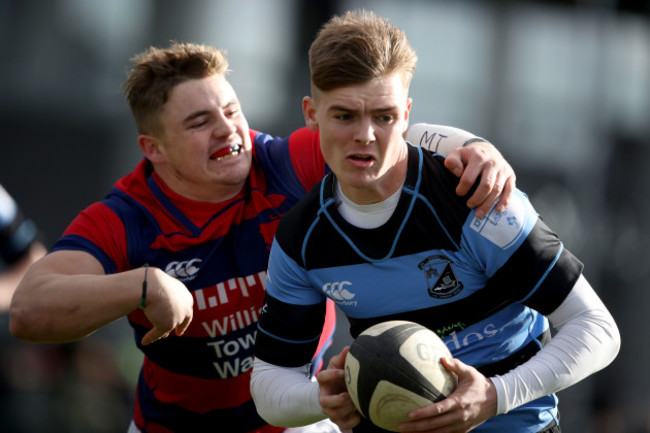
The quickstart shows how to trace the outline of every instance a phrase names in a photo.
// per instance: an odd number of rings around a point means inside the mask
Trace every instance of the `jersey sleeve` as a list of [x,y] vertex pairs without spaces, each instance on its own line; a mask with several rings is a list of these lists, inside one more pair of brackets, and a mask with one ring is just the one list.
[[486,288],[500,292],[507,291],[509,298],[515,302],[520,302],[544,314],[548,314],[558,307],[572,289],[582,272],[583,264],[566,249],[556,234],[546,226],[524,194],[518,189],[507,209],[501,213],[492,210],[489,215],[480,220],[475,217],[469,218],[463,230],[463,248],[469,251],[470,261],[483,270],[488,279]]
[[126,231],[122,221],[105,203],[100,202],[93,204],[81,212],[69,225],[62,236],[53,246],[52,251],[61,250],[74,250],[87,252],[96,258],[103,266],[106,273],[120,272],[129,268],[126,252]]
[[326,174],[326,166],[320,151],[318,133],[304,128],[293,133],[286,138],[276,137],[256,131],[251,131],[253,138],[255,157],[265,174],[265,181],[269,187],[277,187],[287,194],[298,200],[317,183]]
[[274,241],[271,251],[267,276],[267,290],[265,304],[259,320],[255,348],[255,356],[264,361],[276,365],[290,367],[299,367],[310,362],[319,344],[325,318],[326,304],[326,297],[312,289],[304,271],[298,264],[286,255],[278,243]]
[[325,162],[320,149],[319,132],[311,130],[305,127],[294,132],[289,139],[289,149],[292,162],[299,179],[306,191],[308,191],[316,185],[324,176],[327,170]]

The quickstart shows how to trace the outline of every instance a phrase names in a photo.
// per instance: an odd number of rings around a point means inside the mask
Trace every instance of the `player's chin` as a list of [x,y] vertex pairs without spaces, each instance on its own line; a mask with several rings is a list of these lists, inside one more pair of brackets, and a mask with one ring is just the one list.
[[213,177],[217,183],[225,185],[239,185],[245,182],[250,172],[251,166],[250,162],[242,161],[240,163],[234,164],[230,164],[227,166],[218,167],[213,172]]

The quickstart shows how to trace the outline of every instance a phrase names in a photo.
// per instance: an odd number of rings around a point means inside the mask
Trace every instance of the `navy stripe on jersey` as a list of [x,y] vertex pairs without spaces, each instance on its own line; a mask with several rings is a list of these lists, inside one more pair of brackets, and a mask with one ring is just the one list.
[[59,239],[50,251],[65,250],[84,251],[92,254],[102,265],[106,274],[115,273],[117,270],[115,263],[105,252],[92,242],[78,235],[70,234]]
[[259,133],[255,138],[255,148],[256,156],[261,163],[267,176],[267,185],[270,190],[280,189],[293,201],[299,200],[307,192],[301,183],[296,173],[289,153],[285,147],[268,145],[275,139],[268,135]]
[[124,228],[126,232],[127,244],[127,257],[128,261],[132,267],[138,267],[148,263],[151,259],[147,253],[149,252],[149,241],[162,231],[158,223],[155,218],[147,208],[132,197],[117,188],[113,188],[107,198],[101,202],[116,214],[123,223]]
[[154,176],[150,176],[147,180],[147,184],[151,191],[159,202],[179,223],[190,231],[194,235],[200,235],[201,229],[191,222],[192,221],[173,205],[171,201],[161,189],[155,180]]
[[[273,298],[266,297],[265,308],[271,308],[275,311],[281,313],[269,318],[264,326],[259,325],[256,339],[255,356],[270,363],[292,367],[298,367],[306,364],[310,359],[317,348],[321,331],[323,327],[325,312],[325,302],[317,304],[297,306],[288,304]],[[287,322],[282,319],[287,317],[296,318],[297,322]],[[295,323],[300,323],[300,326],[295,326]]]

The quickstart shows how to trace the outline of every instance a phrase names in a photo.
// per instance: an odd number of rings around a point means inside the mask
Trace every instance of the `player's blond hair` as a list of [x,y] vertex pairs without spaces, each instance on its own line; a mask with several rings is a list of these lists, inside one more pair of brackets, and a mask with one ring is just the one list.
[[349,85],[359,84],[397,72],[402,74],[405,87],[409,85],[416,67],[417,57],[404,32],[385,19],[365,10],[348,11],[343,16],[335,16],[322,26],[309,50],[309,61],[311,74],[312,94],[315,88],[326,91]]
[[218,74],[224,75],[228,73],[228,63],[225,51],[206,45],[173,42],[168,48],[151,47],[131,59],[134,65],[130,71],[122,88],[134,117],[139,134],[150,134],[162,130],[158,118],[161,109],[167,101],[172,90],[179,84],[191,79],[199,79]]

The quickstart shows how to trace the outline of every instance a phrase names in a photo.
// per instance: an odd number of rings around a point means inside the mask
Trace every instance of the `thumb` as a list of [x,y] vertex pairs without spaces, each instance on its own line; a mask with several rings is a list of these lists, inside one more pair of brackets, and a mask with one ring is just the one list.
[[446,158],[444,162],[445,167],[458,177],[462,175],[464,164],[462,160],[461,153],[459,149],[453,149]]
[[331,357],[328,363],[327,369],[344,369],[345,363],[346,358],[349,351],[349,346],[345,346],[340,353],[335,355]]
[[170,332],[163,332],[154,327],[154,328],[150,329],[143,337],[141,340],[141,344],[143,345],[147,345],[167,336]]
[[464,375],[470,373],[470,367],[465,364],[456,358],[452,358],[442,357],[441,361],[445,368],[456,375],[460,379]]

